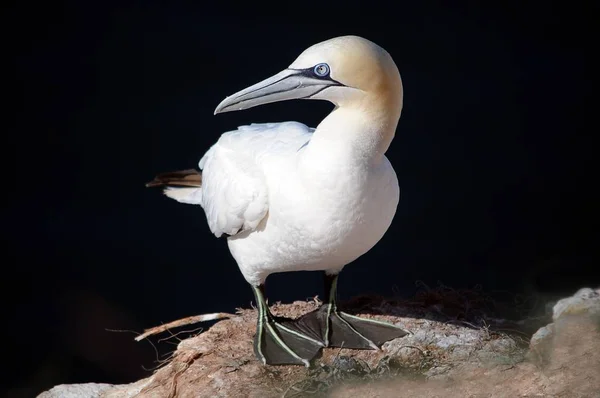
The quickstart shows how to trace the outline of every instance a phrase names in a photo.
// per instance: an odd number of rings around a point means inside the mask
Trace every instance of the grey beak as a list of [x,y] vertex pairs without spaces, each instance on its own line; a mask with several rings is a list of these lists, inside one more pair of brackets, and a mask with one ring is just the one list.
[[295,99],[307,99],[328,87],[334,85],[342,85],[331,79],[318,78],[311,75],[309,70],[286,69],[281,72],[271,77],[234,94],[228,97],[219,104],[215,110],[214,114],[247,109],[260,105],[281,101]]

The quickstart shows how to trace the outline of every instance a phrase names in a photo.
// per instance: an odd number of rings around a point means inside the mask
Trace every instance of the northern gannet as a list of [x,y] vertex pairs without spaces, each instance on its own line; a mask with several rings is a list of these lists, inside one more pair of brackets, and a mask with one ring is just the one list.
[[[254,124],[224,133],[199,161],[200,172],[193,170],[160,174],[146,186],[166,186],[164,194],[180,202],[199,205],[204,209],[210,229],[218,237],[227,235],[228,246],[242,273],[254,291],[258,308],[257,331],[254,338],[254,352],[263,364],[309,364],[321,348],[327,346],[376,350],[383,342],[406,335],[406,331],[393,325],[344,313],[337,308],[336,297],[338,275],[344,266],[370,250],[382,237],[392,222],[399,200],[399,188],[396,174],[385,154],[394,137],[403,104],[403,89],[400,74],[390,55],[376,44],[358,36],[345,36],[331,39],[309,47],[286,70],[228,97],[217,106],[214,114],[245,109],[272,102],[295,99],[317,99],[331,101],[336,107],[315,129],[296,122]],[[323,271],[326,285],[324,304],[318,309],[294,321],[274,318],[266,303],[264,285],[269,274],[289,271]]]

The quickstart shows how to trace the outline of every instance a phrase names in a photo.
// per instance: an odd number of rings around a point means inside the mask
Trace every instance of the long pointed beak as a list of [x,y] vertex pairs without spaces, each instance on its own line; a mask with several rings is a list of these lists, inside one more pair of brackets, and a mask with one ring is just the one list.
[[328,87],[334,85],[340,85],[340,83],[330,79],[322,79],[311,76],[306,70],[286,69],[281,72],[271,77],[234,94],[228,97],[219,104],[215,110],[214,114],[247,109],[260,105],[275,102],[294,99],[307,99]]

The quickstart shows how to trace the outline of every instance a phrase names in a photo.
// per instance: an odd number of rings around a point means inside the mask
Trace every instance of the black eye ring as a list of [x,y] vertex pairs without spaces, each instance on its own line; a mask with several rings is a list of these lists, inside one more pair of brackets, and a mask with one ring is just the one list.
[[324,77],[328,75],[330,71],[330,70],[329,66],[325,63],[321,63],[317,65],[316,65],[313,70],[315,75],[319,77]]

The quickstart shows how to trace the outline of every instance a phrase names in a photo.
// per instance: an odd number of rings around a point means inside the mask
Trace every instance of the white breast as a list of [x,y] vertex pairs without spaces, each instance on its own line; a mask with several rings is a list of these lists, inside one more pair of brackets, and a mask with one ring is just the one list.
[[361,168],[354,169],[323,166],[326,171],[321,173],[309,173],[296,167],[297,161],[282,161],[275,167],[268,167],[268,184],[270,188],[269,199],[269,212],[255,231],[229,238],[229,247],[246,279],[253,284],[261,284],[269,274],[277,272],[326,270],[337,273],[346,265],[371,249],[381,238],[391,223],[399,200],[399,190],[395,172],[386,158],[378,167],[369,169]]

